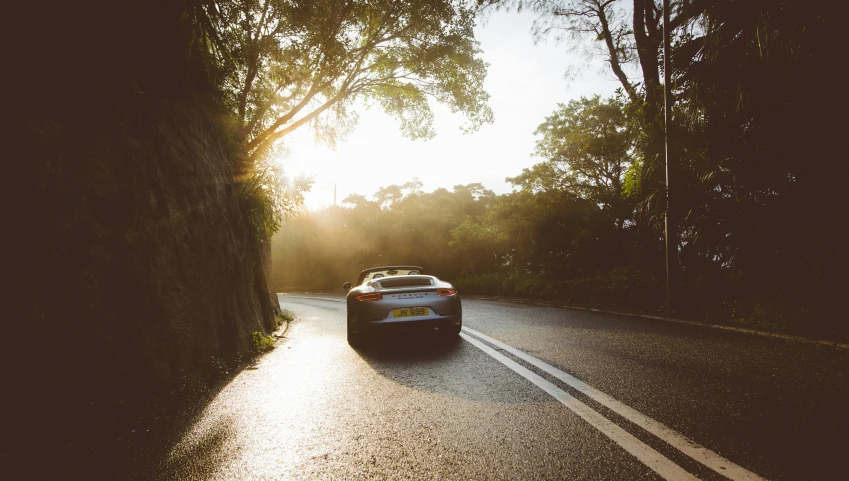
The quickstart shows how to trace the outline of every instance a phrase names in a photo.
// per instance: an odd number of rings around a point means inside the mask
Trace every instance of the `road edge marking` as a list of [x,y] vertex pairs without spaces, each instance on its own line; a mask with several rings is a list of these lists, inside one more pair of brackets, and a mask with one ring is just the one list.
[[535,385],[553,397],[581,418],[666,480],[698,480],[696,477],[660,453],[600,414],[551,382],[512,360],[480,341],[466,334],[461,333],[462,338],[482,351]]
[[463,329],[485,341],[490,343],[554,377],[587,396],[655,436],[686,455],[716,472],[735,481],[764,481],[760,476],[730,461],[661,423],[645,415],[563,371],[521,351],[468,327],[463,326]]

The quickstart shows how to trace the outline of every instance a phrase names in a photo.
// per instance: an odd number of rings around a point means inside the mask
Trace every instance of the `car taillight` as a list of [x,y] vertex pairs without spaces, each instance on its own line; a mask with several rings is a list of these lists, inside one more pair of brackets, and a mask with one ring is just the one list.
[[456,289],[451,289],[441,288],[436,291],[439,296],[446,296],[455,295],[456,293]]
[[379,300],[383,297],[381,293],[369,293],[367,294],[363,294],[356,297],[356,299],[360,301],[375,300]]

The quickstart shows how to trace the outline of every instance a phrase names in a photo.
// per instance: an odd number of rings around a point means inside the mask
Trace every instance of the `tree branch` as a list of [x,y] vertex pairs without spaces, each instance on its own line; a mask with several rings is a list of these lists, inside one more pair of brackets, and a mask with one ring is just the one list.
[[[250,28],[246,29],[249,40],[248,44],[249,46],[248,70],[243,88],[239,96],[238,103],[238,115],[239,121],[244,128],[247,105],[247,100],[258,71],[259,66],[258,64],[259,48],[258,43],[264,29],[270,1],[266,0],[260,20],[255,29],[255,35],[252,35]],[[250,26],[250,13],[246,2],[245,13],[247,22]]]
[[639,98],[634,87],[628,79],[621,66],[620,60],[615,46],[605,10],[610,2],[597,4],[598,8],[596,11],[603,32],[601,32],[607,47],[609,55],[609,62],[614,73],[628,94],[632,102],[639,102]]
[[278,128],[288,122],[304,108],[320,90],[318,82],[317,81],[312,84],[310,89],[301,101],[287,113],[275,121],[271,126],[267,128],[260,134],[247,143],[247,147],[246,145],[248,151],[252,152],[270,136]]

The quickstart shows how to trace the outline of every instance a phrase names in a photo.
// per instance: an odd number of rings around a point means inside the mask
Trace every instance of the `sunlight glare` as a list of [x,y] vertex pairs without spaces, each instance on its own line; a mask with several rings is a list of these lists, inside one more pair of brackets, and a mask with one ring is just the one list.
[[311,129],[305,126],[286,138],[288,152],[285,163],[287,175],[306,175],[314,178],[312,190],[304,196],[306,209],[315,210],[334,204],[334,185],[337,205],[354,192],[370,198],[380,187],[402,184],[418,177],[427,193],[441,187],[451,190],[458,184],[481,183],[498,194],[511,191],[513,186],[504,179],[515,175],[540,160],[532,156],[536,140],[534,129],[557,108],[557,103],[595,94],[611,96],[619,84],[615,78],[606,78],[600,73],[606,66],[594,59],[577,78],[566,80],[564,74],[570,66],[584,62],[574,54],[567,54],[565,47],[552,42],[535,44],[529,32],[534,18],[530,13],[514,14],[499,12],[476,28],[476,36],[481,43],[482,56],[490,65],[485,85],[496,122],[468,135],[459,130],[464,123],[461,115],[452,113],[447,107],[432,102],[436,138],[426,141],[402,138],[396,121],[376,107],[369,109],[360,101],[353,107],[359,114],[359,123],[348,137],[338,141],[335,149],[316,143]]

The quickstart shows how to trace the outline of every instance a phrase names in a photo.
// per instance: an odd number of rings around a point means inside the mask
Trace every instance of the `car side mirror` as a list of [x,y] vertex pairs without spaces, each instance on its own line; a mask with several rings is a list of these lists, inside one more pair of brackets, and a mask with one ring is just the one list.
[[352,285],[350,282],[347,282],[342,285],[343,289],[347,289],[347,290],[351,289]]

